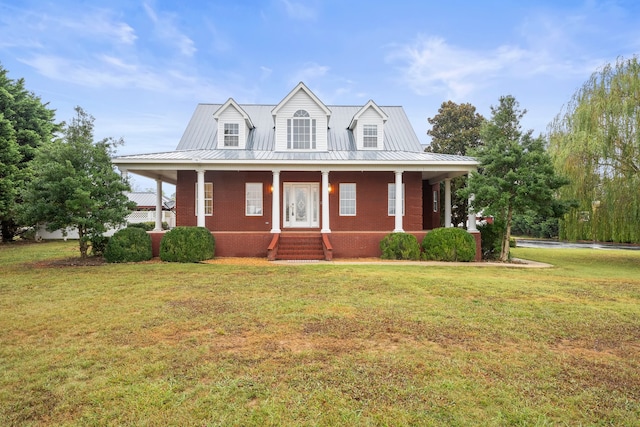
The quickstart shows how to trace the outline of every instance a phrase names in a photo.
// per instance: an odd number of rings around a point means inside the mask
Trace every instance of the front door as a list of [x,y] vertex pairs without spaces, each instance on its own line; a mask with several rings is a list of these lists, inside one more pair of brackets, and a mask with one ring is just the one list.
[[284,228],[308,228],[319,227],[318,215],[319,209],[319,187],[318,183],[284,183],[284,204],[283,209],[285,213],[284,224]]

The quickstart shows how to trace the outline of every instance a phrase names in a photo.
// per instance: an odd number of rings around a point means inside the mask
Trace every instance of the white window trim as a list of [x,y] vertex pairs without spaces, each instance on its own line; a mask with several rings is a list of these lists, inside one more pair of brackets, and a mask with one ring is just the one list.
[[[223,123],[223,146],[226,148],[240,148],[240,124],[232,122],[230,123]],[[227,137],[235,137],[237,142],[235,145],[227,144]],[[230,128],[231,128],[231,125],[235,125],[236,129],[236,133],[227,133],[227,129],[228,130],[230,131],[234,129],[228,129],[227,128],[228,124]]]
[[[374,124],[363,124],[362,135],[362,143],[364,149],[378,149],[378,125]],[[367,140],[371,140],[375,141],[375,145],[367,145]],[[375,134],[369,135],[367,134],[366,130],[373,130]]]
[[[388,183],[388,216],[395,216],[395,183]],[[404,216],[406,211],[405,208],[405,185],[406,184],[402,183],[402,216]],[[392,188],[394,193],[394,199],[391,198]]]
[[[213,182],[204,182],[205,190],[205,216],[213,216]],[[197,181],[195,184],[195,214],[197,217],[198,211],[198,196]],[[207,193],[211,194],[210,198],[206,197]],[[210,208],[207,214],[208,208],[207,210],[208,204]]]
[[[263,216],[263,183],[245,183],[245,216]],[[257,203],[254,205],[250,204],[250,192],[255,192],[256,195],[259,195],[259,199],[256,198],[251,200],[259,201],[259,207]],[[251,208],[256,208],[253,213],[250,212]]]
[[[291,118],[287,119],[287,149],[294,151],[313,151],[317,149],[317,120],[311,117],[306,110],[297,110]],[[309,136],[309,148],[294,148],[294,142],[293,138],[294,134],[293,130],[294,128],[294,122],[298,120],[307,122],[307,124],[309,131],[308,138]]]
[[439,191],[435,190],[433,190],[433,212],[438,212],[439,196]]
[[[339,183],[339,216],[356,216],[357,210],[357,188],[356,183]],[[353,186],[353,199],[342,198],[346,191],[347,186]],[[344,206],[343,202],[349,201],[353,200],[353,213],[344,213],[343,209],[350,207],[351,206]],[[345,190],[342,190],[344,186]]]

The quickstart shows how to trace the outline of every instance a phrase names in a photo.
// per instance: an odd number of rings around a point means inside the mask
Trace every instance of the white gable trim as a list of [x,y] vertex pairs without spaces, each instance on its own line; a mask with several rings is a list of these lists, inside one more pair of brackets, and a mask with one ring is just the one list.
[[353,130],[357,124],[357,122],[365,111],[372,107],[378,114],[384,123],[388,120],[387,114],[379,107],[377,105],[373,100],[369,100],[354,116],[351,121],[348,128],[351,130]]
[[275,122],[275,118],[282,107],[283,107],[301,90],[305,92],[314,102],[319,107],[323,110],[327,117],[327,125],[331,114],[331,110],[309,89],[303,82],[300,82],[280,103],[276,105],[272,112]]
[[242,116],[248,129],[252,129],[255,127],[252,122],[249,116],[240,106],[236,101],[230,98],[213,114],[214,120],[219,120],[221,114],[225,111],[231,106],[237,110]]

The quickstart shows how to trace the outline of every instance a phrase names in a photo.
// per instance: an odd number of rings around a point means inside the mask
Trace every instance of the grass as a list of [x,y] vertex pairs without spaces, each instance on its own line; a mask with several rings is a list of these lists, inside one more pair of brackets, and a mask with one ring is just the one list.
[[310,264],[285,266],[259,262],[246,266],[239,263],[183,264],[152,262],[136,264],[63,267],[50,260],[75,256],[78,248],[72,241],[26,245],[0,245],[0,425],[272,426],[303,425],[638,425],[640,409],[640,252],[515,248],[514,256],[555,264],[550,270],[463,266]]

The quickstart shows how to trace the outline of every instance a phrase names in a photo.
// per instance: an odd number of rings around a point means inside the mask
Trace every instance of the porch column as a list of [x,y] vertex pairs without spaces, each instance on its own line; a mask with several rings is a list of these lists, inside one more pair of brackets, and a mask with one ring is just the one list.
[[156,179],[156,208],[155,212],[156,214],[154,231],[162,231],[162,182],[160,179]]
[[280,207],[281,203],[280,196],[280,170],[273,170],[272,193],[272,226],[271,233],[281,233],[280,224]]
[[331,233],[330,227],[329,206],[329,171],[324,170],[321,171],[322,175],[322,224],[321,233]]
[[197,213],[196,211],[197,218],[197,227],[205,227],[205,169],[197,169]]
[[469,198],[468,206],[469,204],[468,213],[468,222],[467,231],[470,232],[478,232],[476,221],[476,214],[472,206],[474,200],[474,196],[472,194]]
[[403,227],[403,209],[402,211],[403,203],[402,178],[403,171],[395,171],[395,227],[394,232],[404,232]]
[[445,203],[444,201],[445,207],[445,222],[444,220],[445,227],[452,227],[451,220],[451,178],[447,178],[444,180],[445,184]]
[[118,167],[121,173],[121,177],[126,181],[128,180],[128,170],[126,168]]

